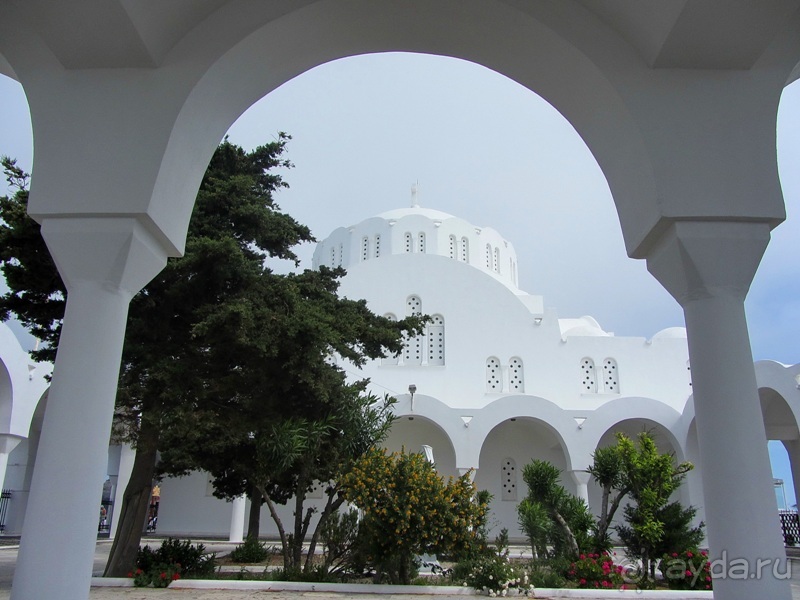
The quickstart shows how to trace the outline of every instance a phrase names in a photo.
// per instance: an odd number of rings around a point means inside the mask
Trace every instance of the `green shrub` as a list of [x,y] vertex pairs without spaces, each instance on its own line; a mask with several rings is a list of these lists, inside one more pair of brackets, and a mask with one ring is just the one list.
[[266,544],[261,542],[254,536],[248,536],[243,543],[239,545],[229,554],[230,560],[236,563],[259,563],[265,560],[271,553]]
[[567,578],[577,584],[579,588],[600,589],[618,589],[623,583],[622,573],[624,569],[621,565],[615,565],[612,557],[606,553],[600,554],[581,554],[577,560],[571,563],[570,568],[567,572]]
[[530,562],[528,573],[531,585],[535,588],[563,588],[566,584],[566,578],[561,574],[568,569],[570,563],[564,564],[565,561],[560,559],[537,559]]
[[204,544],[192,545],[189,540],[183,541],[173,538],[165,539],[157,550],[152,550],[149,545],[140,548],[137,554],[137,568],[135,572],[129,574],[134,580],[135,585],[140,587],[150,585],[157,587],[166,587],[173,580],[183,577],[200,577],[212,575],[216,568],[216,553],[206,554]]
[[679,552],[675,552],[664,556],[659,563],[658,567],[670,589],[681,590],[712,590],[712,581],[707,553],[696,549]]

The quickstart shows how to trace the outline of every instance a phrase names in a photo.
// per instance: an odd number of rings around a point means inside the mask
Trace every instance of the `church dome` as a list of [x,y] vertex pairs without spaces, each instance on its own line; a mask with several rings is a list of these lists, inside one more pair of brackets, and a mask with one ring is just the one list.
[[512,244],[492,228],[475,226],[463,219],[435,209],[421,207],[415,202],[409,207],[390,210],[352,226],[338,228],[318,244],[313,257],[313,267],[342,267],[348,270],[365,261],[373,261],[396,255],[437,255],[464,263],[487,273],[511,289],[517,291],[517,258]]

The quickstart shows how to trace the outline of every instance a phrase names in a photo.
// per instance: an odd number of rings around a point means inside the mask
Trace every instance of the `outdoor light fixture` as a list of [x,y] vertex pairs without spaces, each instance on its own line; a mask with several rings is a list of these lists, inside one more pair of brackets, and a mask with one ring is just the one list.
[[411,384],[408,386],[408,390],[410,394],[410,404],[411,410],[413,413],[414,407],[414,395],[417,389],[417,387],[415,384]]

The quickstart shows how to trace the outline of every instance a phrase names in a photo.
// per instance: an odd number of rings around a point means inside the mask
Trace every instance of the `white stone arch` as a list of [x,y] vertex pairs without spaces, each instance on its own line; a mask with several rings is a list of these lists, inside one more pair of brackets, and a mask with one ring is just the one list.
[[[638,435],[643,431],[651,433],[660,452],[674,454],[676,464],[685,460],[685,449],[681,447],[673,433],[659,422],[646,418],[629,418],[623,413],[619,413],[621,418],[604,433],[597,443],[597,448],[612,446],[616,443],[616,432],[622,432],[635,441]],[[588,485],[589,504],[593,514],[599,514],[601,505],[601,489],[591,478]],[[686,480],[676,493],[673,499],[680,500],[683,504],[687,504],[684,499],[690,481]],[[615,524],[623,521],[622,509],[627,503],[624,499],[615,516]]]
[[[664,435],[676,452],[676,458],[679,462],[684,460],[685,452],[684,442],[685,438],[682,414],[668,405],[652,398],[634,397],[626,397],[613,400],[602,405],[590,413],[580,426],[591,452],[599,445],[603,436],[623,421],[633,421],[648,423],[662,431]],[[586,464],[575,468],[585,468],[589,464],[588,460]]]
[[473,467],[482,468],[478,454],[490,432],[499,425],[512,419],[528,419],[540,423],[550,431],[564,452],[566,469],[571,471],[576,449],[580,448],[576,434],[576,424],[570,413],[552,402],[540,397],[528,395],[505,396],[496,400],[479,410],[470,412],[474,416],[469,425],[470,439],[474,441],[469,449]]
[[[548,461],[561,471],[561,482],[569,490],[574,491],[574,485],[569,474],[567,451],[557,431],[545,421],[525,414],[502,420],[489,430],[481,445],[479,465],[474,479],[478,489],[489,491],[493,497],[490,504],[494,533],[504,527],[508,528],[510,537],[518,540],[525,537],[517,522],[517,505],[528,494],[522,474],[525,465],[536,459]],[[509,481],[509,462],[513,471],[510,482],[516,487],[509,494],[506,488]]]
[[[446,475],[458,476],[462,472],[477,466],[477,459],[471,459],[470,445],[464,436],[469,433],[462,419],[448,406],[437,398],[415,392],[412,409],[410,394],[396,396],[398,401],[394,408],[394,413],[397,418],[395,425],[399,424],[403,431],[410,425],[424,424],[425,428],[434,427],[439,445],[414,439],[414,444],[418,441],[433,446],[434,458],[440,473],[445,474],[442,468],[447,470]],[[390,438],[396,442],[402,438],[393,426]],[[407,450],[416,452],[420,451],[419,447],[411,447],[406,443]],[[441,460],[437,449],[440,445],[444,449]],[[450,460],[451,452],[453,460]]]
[[[265,8],[248,9],[254,14],[243,14],[243,7],[223,6],[214,19],[190,32],[164,58],[199,52],[196,70],[183,83],[179,112],[173,115],[169,138],[161,143],[161,162],[153,195],[158,203],[172,203],[171,211],[153,210],[173,222],[166,227],[180,249],[204,166],[226,130],[247,108],[284,82],[319,64],[351,55],[401,50],[457,57],[481,64],[513,79],[547,99],[573,124],[593,151],[609,181],[625,230],[626,221],[633,225],[649,212],[651,224],[659,211],[648,150],[641,137],[639,127],[608,74],[582,52],[532,14],[510,8],[501,2],[459,2],[452,0],[433,4],[419,1],[397,5],[376,5],[366,0],[346,2],[333,0],[310,5],[274,20]],[[520,55],[558,57],[558,61],[534,69],[518,64]],[[234,20],[239,23],[248,22],[247,36],[237,31],[220,40],[219,25]],[[619,44],[613,49],[619,60],[640,60],[633,50]],[[281,57],[273,63],[264,60],[257,70],[251,70],[252,56]],[[585,97],[604,106],[604,115],[586,107]],[[603,24],[587,21],[603,39],[609,36]],[[219,43],[212,48],[206,42],[213,28]],[[641,237],[639,232],[631,234],[630,251]],[[473,30],[482,32],[480,36],[463,36]],[[426,28],[414,26],[424,20]],[[326,35],[319,35],[322,23]]]
[[400,414],[393,424],[389,434],[381,446],[391,451],[400,451],[403,447],[407,453],[420,453],[422,444],[431,446],[433,450],[434,461],[437,471],[446,478],[451,476],[455,477],[459,475],[456,465],[456,452],[448,433],[432,419],[420,414]]

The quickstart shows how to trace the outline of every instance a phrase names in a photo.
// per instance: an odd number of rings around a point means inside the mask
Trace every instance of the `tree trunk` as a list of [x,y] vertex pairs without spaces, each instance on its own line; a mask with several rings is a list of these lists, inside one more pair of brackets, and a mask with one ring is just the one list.
[[309,572],[312,566],[313,559],[320,534],[321,528],[332,513],[338,510],[344,502],[344,497],[338,496],[335,502],[333,499],[334,493],[329,493],[327,502],[313,533],[310,541],[308,554],[306,560],[304,571]]
[[577,541],[567,522],[559,512],[554,510],[552,513],[553,517],[563,531],[571,553],[576,557],[578,556],[580,552],[578,546]]
[[119,516],[119,522],[104,574],[105,577],[123,577],[135,570],[137,555],[147,515],[148,504],[152,488],[152,482],[156,464],[159,435],[158,429],[147,420],[143,418],[138,437],[135,457],[130,479],[124,493],[122,506]]
[[257,487],[251,485],[248,494],[251,503],[248,520],[247,538],[248,536],[258,540],[260,533],[260,521],[261,507],[263,502],[261,493],[258,491]]
[[281,541],[284,564],[284,570],[290,570],[290,557],[289,544],[282,521],[278,515],[274,504],[266,493],[265,490],[261,489],[262,496],[266,502],[271,516],[276,524]]

